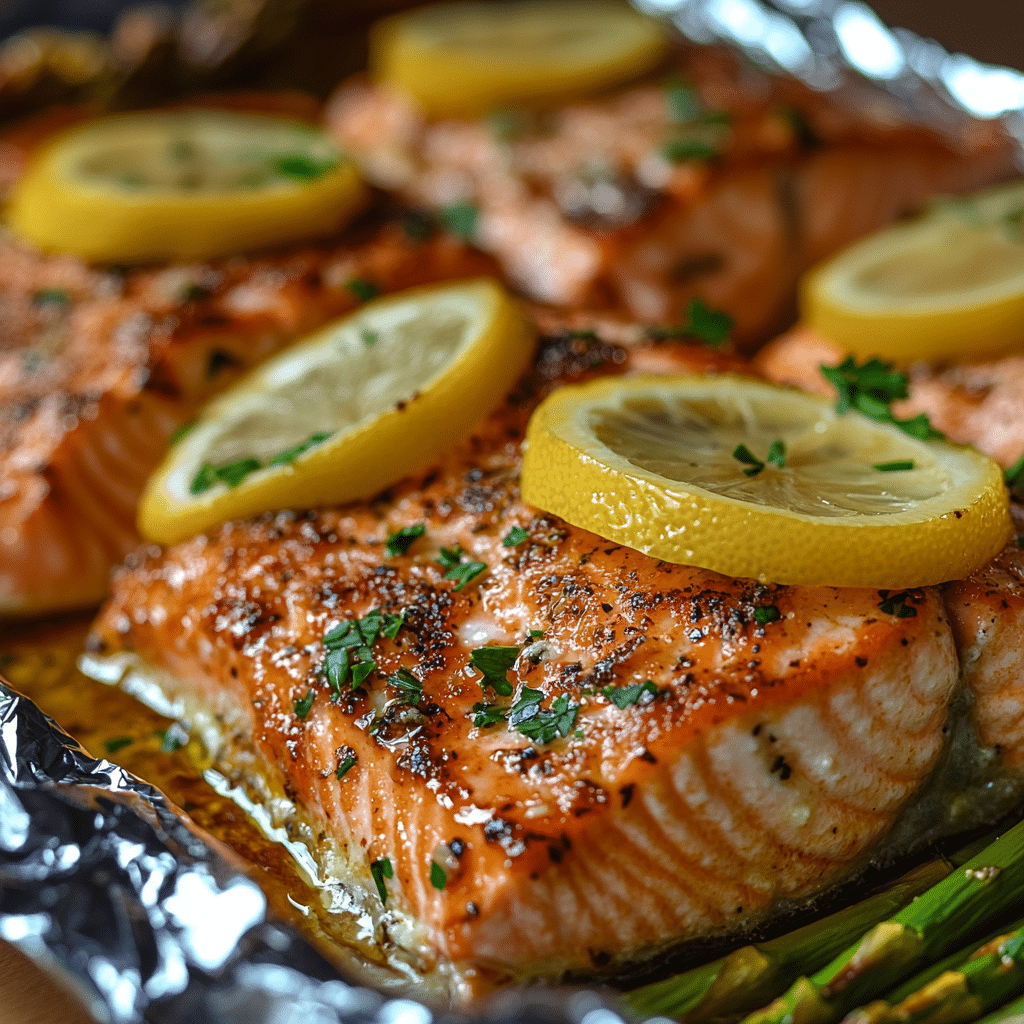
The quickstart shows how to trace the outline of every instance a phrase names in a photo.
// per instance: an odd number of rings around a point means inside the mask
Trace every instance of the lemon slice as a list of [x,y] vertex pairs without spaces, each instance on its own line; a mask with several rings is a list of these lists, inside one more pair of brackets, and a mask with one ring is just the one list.
[[960,578],[983,565],[1002,548],[1012,533],[1008,497],[998,465],[974,450],[941,442],[924,442],[854,412],[839,416],[825,398],[748,379],[724,375],[711,377],[639,377],[606,379],[558,390],[541,404],[530,421],[522,473],[523,500],[604,537],[670,562],[696,565],[729,575],[779,583],[904,589]]
[[396,15],[377,24],[371,37],[371,67],[376,78],[408,93],[433,117],[471,116],[504,106],[553,102],[592,93],[648,71],[664,57],[668,46],[667,34],[659,22],[613,0],[522,0],[510,3],[483,2],[438,4]]
[[149,480],[140,504],[139,527],[144,536],[162,543],[174,543],[230,519],[283,508],[308,508],[371,496],[440,456],[501,401],[530,362],[535,335],[518,306],[495,281],[481,279],[403,292],[372,302],[277,355],[213,401]]
[[916,222],[890,227],[849,248],[813,271],[804,282],[802,293],[804,319],[849,352],[859,356],[880,355],[900,363],[993,356],[1024,346],[1024,180],[977,194],[962,202],[946,202]]
[[224,111],[196,110],[134,113],[91,122],[58,136],[35,157],[18,185],[8,211],[11,229],[45,251],[64,251],[95,262],[135,262],[155,260],[197,261],[335,231],[363,201],[364,189],[356,171],[321,129],[284,118]]

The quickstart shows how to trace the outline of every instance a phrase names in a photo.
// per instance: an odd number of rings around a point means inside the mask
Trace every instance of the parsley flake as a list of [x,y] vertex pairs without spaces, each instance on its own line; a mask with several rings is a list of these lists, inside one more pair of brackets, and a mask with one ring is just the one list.
[[356,755],[352,754],[344,758],[340,763],[336,773],[336,779],[340,781],[357,762],[358,759]]
[[909,591],[893,593],[887,590],[879,590],[879,594],[882,599],[878,604],[880,610],[897,618],[917,617],[917,608],[908,603]]
[[387,682],[399,690],[399,701],[404,704],[415,705],[419,703],[422,698],[422,682],[418,679],[407,669],[403,667],[394,674],[388,677]]
[[472,707],[473,723],[476,728],[484,728],[505,723],[509,713],[509,708],[504,706],[488,704],[484,702],[476,702]]
[[783,439],[777,439],[770,444],[766,458],[766,462],[774,465],[780,469],[784,468],[786,463],[786,447]]
[[226,483],[230,487],[236,487],[250,474],[261,468],[260,462],[254,458],[244,458],[219,466],[214,466],[209,463],[204,463],[192,480],[189,487],[191,495],[197,495],[205,492],[220,482]]
[[481,688],[491,687],[499,696],[511,696],[514,692],[512,684],[507,681],[507,674],[519,655],[519,647],[490,646],[476,649],[470,655],[470,665],[483,673]]
[[371,875],[375,883],[382,905],[386,905],[388,895],[384,880],[393,878],[393,868],[389,858],[385,857],[371,862],[370,867]]
[[528,632],[528,637],[532,640],[536,641],[537,640],[543,639],[544,633],[543,629],[529,629]]
[[734,325],[733,318],[723,311],[712,309],[696,298],[689,301],[686,321],[678,327],[657,327],[649,329],[647,333],[652,339],[661,341],[686,337],[695,337],[705,344],[714,347],[720,346],[728,340]]
[[719,155],[719,151],[713,146],[705,142],[694,139],[674,139],[665,143],[662,148],[662,155],[672,163],[708,161],[714,159]]
[[465,241],[470,241],[475,236],[479,211],[475,204],[466,202],[449,205],[441,208],[438,212],[438,217],[442,225],[452,234]]
[[619,687],[609,686],[604,688],[601,693],[621,710],[641,702],[645,704],[650,702],[659,692],[658,688],[652,680],[648,679],[640,683]]
[[361,333],[361,338],[365,346],[371,347],[379,341],[379,333],[371,330],[363,330]]
[[925,413],[902,421],[894,417],[890,408],[891,402],[908,397],[908,379],[905,373],[894,370],[894,364],[873,358],[858,366],[853,356],[848,356],[837,366],[831,367],[824,364],[819,365],[820,372],[838,393],[836,410],[841,416],[852,408],[877,421],[892,424],[905,433],[920,440],[942,440],[944,435],[933,428]]
[[301,181],[311,181],[323,177],[338,165],[337,159],[317,159],[306,154],[287,154],[276,157],[271,161],[272,168],[278,175]]
[[45,288],[36,290],[32,293],[31,300],[32,304],[37,306],[56,305],[68,305],[71,301],[71,297],[69,292],[63,289],[53,288]]
[[267,464],[268,466],[283,465],[291,464],[301,454],[331,437],[331,433],[314,433],[304,441],[272,457]]
[[129,736],[112,737],[104,741],[104,746],[106,753],[112,755],[124,748],[134,743],[134,738]]
[[1003,477],[1008,488],[1014,490],[1024,485],[1024,455],[1022,455],[1012,466],[1004,470]]
[[749,467],[741,471],[748,477],[754,477],[761,473],[765,468],[766,464],[751,453],[749,449],[743,444],[739,444],[734,450],[732,454],[733,459],[745,464]]
[[883,472],[893,472],[914,470],[915,464],[913,460],[896,460],[872,465],[876,471]]
[[511,706],[508,723],[522,734],[539,743],[550,743],[557,737],[565,737],[573,731],[580,706],[570,704],[568,696],[563,694],[553,701],[549,710],[541,707],[544,696],[543,692],[524,686],[520,692],[520,698]]
[[666,83],[665,97],[669,118],[676,123],[686,123],[697,119],[702,109],[702,103],[696,91],[677,77],[672,77]]
[[474,578],[487,569],[487,564],[476,561],[462,562],[464,554],[460,546],[456,545],[454,549],[441,548],[437,561],[446,571],[444,575],[445,579],[458,581],[453,590],[459,591]]
[[393,639],[404,622],[404,614],[392,615],[375,608],[361,619],[344,621],[324,635],[322,642],[327,649],[323,670],[335,695],[340,695],[341,689],[351,673],[351,689],[357,689],[376,668],[371,648],[381,634]]
[[160,749],[162,753],[172,753],[182,748],[188,741],[189,735],[182,726],[176,724],[164,730],[158,730],[153,734],[160,739],[161,745]]
[[430,880],[433,887],[438,890],[444,890],[447,882],[447,875],[445,870],[441,865],[436,862],[432,862],[430,870]]
[[315,696],[315,691],[310,689],[304,697],[297,699],[294,703],[294,710],[296,715],[301,719],[305,719],[309,713],[314,702]]
[[504,547],[515,547],[527,540],[529,536],[529,531],[520,526],[513,526],[503,539],[502,543]]
[[183,424],[176,428],[171,435],[169,441],[169,445],[172,446],[176,444],[191,432],[195,426],[197,421],[193,420]]
[[459,564],[464,553],[458,544],[454,548],[450,549],[442,547],[439,552],[438,563],[447,570]]
[[[350,278],[346,284],[346,286],[356,299],[361,302],[367,302],[378,296],[380,291],[376,284],[368,280],[357,278]],[[365,335],[364,337],[364,343],[366,343]]]
[[423,536],[425,532],[425,523],[421,523],[404,527],[387,537],[385,548],[388,556],[395,557],[406,553],[417,538]]
[[778,608],[774,605],[756,606],[754,612],[754,617],[757,624],[764,625],[777,621],[781,618],[781,614]]

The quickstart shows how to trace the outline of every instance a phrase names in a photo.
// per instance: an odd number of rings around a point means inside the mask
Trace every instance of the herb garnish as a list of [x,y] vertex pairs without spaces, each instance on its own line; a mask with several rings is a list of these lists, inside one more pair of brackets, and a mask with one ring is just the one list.
[[578,705],[570,704],[568,696],[563,694],[553,701],[549,710],[541,707],[544,696],[543,692],[525,686],[521,689],[519,699],[512,705],[508,721],[510,726],[534,741],[542,743],[550,743],[557,737],[564,737],[573,731],[579,709]]
[[432,862],[430,872],[430,880],[433,887],[438,890],[444,890],[447,882],[447,875],[443,867],[436,862]]
[[532,640],[536,641],[542,639],[544,635],[544,631],[536,629],[529,629],[528,632],[528,637]]
[[37,306],[54,305],[66,305],[70,303],[71,299],[70,293],[64,289],[54,288],[45,288],[36,290],[32,293],[31,300],[32,304]]
[[172,433],[169,440],[169,445],[172,446],[176,444],[186,436],[196,425],[196,419],[178,426]]
[[361,333],[361,338],[365,346],[371,347],[379,341],[379,333],[371,330],[363,330]]
[[404,527],[387,537],[385,547],[387,555],[391,557],[395,557],[406,553],[417,538],[423,536],[425,532],[425,523]]
[[877,421],[894,425],[907,434],[920,440],[941,440],[945,435],[931,427],[928,417],[923,413],[910,419],[900,420],[894,417],[890,408],[891,402],[908,397],[908,379],[905,373],[894,370],[894,364],[873,358],[858,366],[853,356],[847,356],[838,366],[832,367],[820,363],[820,372],[838,392],[836,410],[841,416],[852,408]]
[[734,325],[733,318],[723,311],[711,309],[699,299],[693,298],[688,304],[686,322],[677,327],[656,327],[648,329],[647,333],[653,340],[660,341],[688,337],[696,337],[705,344],[714,347],[721,345],[728,340]]
[[762,625],[768,624],[777,621],[781,618],[781,614],[778,608],[773,605],[755,606],[754,613],[754,617],[757,624]]
[[188,741],[188,734],[181,725],[176,724],[166,729],[155,731],[154,735],[161,740],[161,753],[172,753],[182,748]]
[[915,464],[913,460],[896,460],[877,464],[873,464],[873,468],[877,471],[882,472],[893,472],[914,470]]
[[782,469],[785,465],[786,448],[783,441],[779,439],[769,445],[766,461],[762,461],[755,456],[750,451],[744,444],[737,445],[733,452],[733,458],[749,467],[741,471],[748,477],[754,477],[760,474],[766,467],[766,463],[771,463]]
[[508,682],[507,675],[519,654],[519,647],[490,646],[476,649],[471,653],[470,664],[483,673],[481,688],[491,687],[499,696],[511,696],[514,692],[512,684]]
[[344,621],[324,635],[322,642],[327,649],[323,670],[334,693],[339,696],[347,678],[351,672],[351,689],[356,690],[376,668],[371,648],[380,635],[390,638],[395,638],[404,621],[404,613],[394,615],[374,609],[361,619]]
[[399,702],[404,704],[415,705],[419,703],[422,698],[422,682],[418,679],[407,669],[403,667],[394,674],[388,677],[387,682],[399,690]]
[[314,446],[321,443],[329,438],[331,433],[314,433],[305,440],[271,458],[267,464],[269,466],[290,464],[300,455]]
[[103,742],[106,753],[112,755],[125,747],[134,743],[134,738],[129,736],[112,737]]
[[503,539],[501,544],[505,547],[515,547],[527,540],[529,536],[529,531],[518,525],[512,527]]
[[[621,710],[638,703],[643,699],[643,703],[649,703],[649,700],[658,694],[659,690],[652,680],[648,679],[642,682],[621,687],[608,686],[603,688],[601,693]],[[644,694],[649,694],[651,698],[645,698]]]
[[487,569],[487,564],[476,561],[462,562],[464,553],[458,544],[453,549],[441,548],[437,561],[446,571],[444,575],[445,579],[458,581],[453,591],[461,591],[466,584]]
[[665,143],[662,148],[662,155],[669,161],[673,163],[707,161],[714,159],[719,155],[719,151],[711,145],[700,140],[674,139]]
[[357,762],[358,758],[354,754],[346,757],[342,760],[336,772],[336,779],[340,781]]
[[379,897],[381,901],[382,905],[386,905],[388,893],[383,880],[393,878],[393,868],[389,858],[385,857],[371,862],[370,867],[371,875],[376,885]]
[[676,123],[686,123],[695,120],[702,111],[702,102],[694,89],[683,82],[680,78],[674,76],[666,82],[666,92],[665,96],[669,118]]
[[376,284],[368,280],[357,278],[352,278],[345,284],[349,291],[361,302],[366,302],[371,300],[379,295],[380,291]]
[[304,697],[297,699],[294,703],[294,710],[296,715],[301,719],[305,719],[309,713],[314,702],[315,696],[315,691],[310,689]]
[[272,159],[271,166],[276,173],[282,176],[303,181],[311,181],[322,177],[338,166],[338,159],[317,159],[306,154],[296,154],[281,155]]
[[1003,475],[1004,481],[1009,489],[1014,490],[1024,485],[1024,455],[1022,455],[1012,466],[1003,471]]
[[901,618],[917,617],[917,608],[907,603],[910,596],[910,591],[894,593],[887,590],[879,590],[878,593],[883,600],[878,603],[879,608],[882,612]]
[[506,722],[510,709],[504,706],[488,704],[484,702],[477,702],[472,706],[473,718],[473,723],[476,728],[485,728]]
[[[207,463],[203,464],[190,483],[190,494],[197,495],[203,493],[220,482],[226,483],[230,487],[236,487],[246,478],[254,472],[265,467],[257,458],[249,457],[217,466]],[[307,450],[331,437],[331,433],[316,433],[311,435],[304,441],[274,456],[266,463],[266,467],[290,464]]]
[[475,236],[479,209],[474,203],[464,202],[442,207],[438,212],[438,217],[443,226],[452,234],[467,242]]

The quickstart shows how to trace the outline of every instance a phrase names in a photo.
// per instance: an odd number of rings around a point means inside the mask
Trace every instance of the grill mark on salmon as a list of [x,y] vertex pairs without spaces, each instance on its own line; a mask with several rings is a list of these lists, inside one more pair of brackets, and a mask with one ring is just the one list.
[[[681,323],[693,296],[730,313],[736,321],[735,337],[742,346],[753,347],[791,322],[797,276],[822,258],[919,207],[932,195],[968,191],[1013,173],[1010,147],[993,127],[966,122],[943,138],[910,123],[881,95],[870,104],[811,93],[795,84],[750,71],[721,50],[687,47],[677,55],[672,77],[694,86],[706,109],[728,115],[726,126],[674,122],[664,82],[647,83],[608,97],[539,114],[519,112],[513,133],[496,131],[492,119],[427,121],[403,95],[360,79],[344,84],[327,105],[326,123],[372,182],[429,211],[462,201],[478,207],[475,238],[499,260],[507,276],[533,298],[560,306],[616,307],[642,323]],[[710,135],[717,155],[713,160],[667,160],[662,149],[675,138]]]
[[[960,667],[943,597],[936,587],[914,592],[915,617],[899,619],[880,613],[877,591],[768,586],[656,561],[523,506],[516,487],[520,439],[531,408],[552,386],[601,372],[629,372],[650,354],[565,336],[544,343],[536,367],[502,407],[433,469],[372,501],[306,515],[282,514],[233,525],[160,554],[141,551],[119,575],[91,638],[92,665],[140,663],[159,669],[165,689],[222,720],[222,760],[230,771],[233,741],[253,750],[272,792],[289,792],[328,836],[325,847],[351,862],[354,886],[376,905],[368,862],[387,856],[395,868],[386,911],[415,922],[434,957],[489,980],[604,968],[647,953],[681,935],[693,936],[751,925],[784,901],[805,899],[862,868],[939,764]],[[470,707],[493,697],[468,668],[471,650],[487,642],[524,644],[528,629],[544,629],[536,663],[522,654],[509,678],[580,705],[576,733],[545,746],[504,727],[473,728]],[[375,608],[406,612],[406,628],[373,648],[379,669],[360,693],[333,702],[317,673],[328,628]],[[489,566],[487,574],[457,593],[434,560],[439,548],[456,545]],[[656,354],[682,370],[743,369],[727,354],[666,344]],[[651,679],[661,692],[650,701],[619,709],[599,693],[610,671],[615,686]],[[423,699],[413,713],[394,704],[387,677],[402,666],[423,681]],[[432,857],[456,838],[466,847],[441,892],[429,881]],[[420,522],[427,534],[403,556],[385,558],[383,541],[395,528]],[[529,529],[529,540],[511,550],[500,543],[513,524]],[[758,626],[753,609],[770,602],[782,613],[777,622]],[[359,757],[340,782],[333,777],[344,749]],[[305,719],[294,707],[312,689],[316,696]]]

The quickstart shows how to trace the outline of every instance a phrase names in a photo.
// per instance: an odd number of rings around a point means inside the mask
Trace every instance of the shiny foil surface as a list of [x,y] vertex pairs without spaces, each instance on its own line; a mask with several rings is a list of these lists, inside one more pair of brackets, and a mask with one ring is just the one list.
[[[479,1021],[563,1024],[622,1024],[625,1018],[610,996],[576,990],[510,989],[463,1014],[431,1009],[408,999],[394,999],[349,983],[303,937],[268,918],[266,898],[227,853],[199,834],[160,792],[109,761],[94,759],[27,699],[0,683],[0,934],[74,991],[98,1021],[209,1024],[329,1024],[422,1024]],[[1024,151],[1024,74],[984,65],[902,30],[886,28],[866,5],[847,0],[636,0],[637,6],[670,19],[688,37],[699,42],[726,42],[772,73],[791,74],[816,89],[843,92],[851,103],[880,105],[901,116],[955,134],[972,118],[999,118]]]

